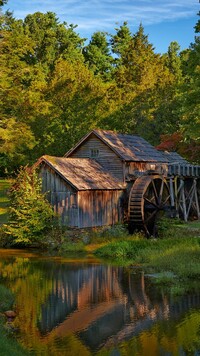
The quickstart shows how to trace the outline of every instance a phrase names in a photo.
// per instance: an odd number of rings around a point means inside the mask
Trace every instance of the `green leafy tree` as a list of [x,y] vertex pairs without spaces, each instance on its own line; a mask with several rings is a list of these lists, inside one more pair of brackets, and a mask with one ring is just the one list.
[[107,40],[107,36],[105,32],[95,32],[92,36],[92,37],[88,45],[84,47],[83,52],[83,56],[84,54],[85,61],[88,65],[89,69],[93,71],[95,75],[99,75],[101,77],[105,80],[111,79],[112,69],[113,58],[110,53],[109,44]]
[[28,126],[24,123],[19,123],[13,118],[9,118],[5,119],[2,119],[0,125],[0,135],[1,139],[0,152],[0,162],[1,164],[0,173],[3,177],[6,174],[12,174],[22,163],[26,164],[27,156],[27,150],[31,150],[36,144],[35,138],[32,132]]
[[25,58],[26,61],[31,64],[41,63],[45,66],[52,68],[56,60],[61,56],[64,58],[81,59],[82,57],[81,50],[84,39],[81,39],[77,33],[73,30],[77,27],[71,24],[69,25],[65,22],[60,24],[58,20],[55,13],[50,12],[44,13],[37,12],[27,16],[24,21],[23,25],[24,31],[29,37],[33,42],[33,53],[27,54]]
[[22,22],[14,20],[11,13],[5,15],[1,33],[2,37],[0,43],[0,49],[1,53],[0,60],[0,65],[1,69],[0,74],[0,114],[1,118],[0,129],[1,138],[0,147],[0,159],[2,164],[1,167],[1,173],[7,171],[11,173],[16,166],[24,163],[24,159],[27,155],[27,151],[31,150],[34,146],[35,139],[28,122],[27,121],[27,110],[29,101],[27,97],[27,88],[30,84],[30,78],[34,76],[33,72],[26,63],[22,59],[25,53],[31,51],[31,44],[27,36],[23,33]]
[[1,53],[0,62],[1,71],[0,76],[0,105],[1,124],[0,128],[1,134],[0,158],[2,165],[2,173],[8,172],[11,173],[18,167],[27,163],[33,163],[40,153],[46,153],[47,147],[42,150],[43,144],[41,141],[44,136],[42,135],[48,124],[50,112],[49,107],[49,103],[47,95],[50,92],[47,90],[50,76],[53,71],[57,60],[61,58],[67,62],[83,61],[83,57],[81,53],[81,45],[82,41],[75,32],[73,25],[60,24],[54,14],[49,12],[47,14],[37,13],[26,17],[24,21],[14,19],[11,13],[6,13],[2,20],[0,48]]
[[[200,100],[199,102],[200,94],[200,18],[195,27],[195,32],[194,43],[191,44],[188,52],[183,56],[184,62],[184,71],[186,80],[183,86],[182,95],[180,98],[180,103],[182,106],[182,110],[181,131],[183,132],[186,142],[187,140],[189,145],[191,140],[194,140],[199,143],[200,141]],[[200,11],[197,15],[200,16]]]
[[36,170],[26,167],[20,169],[17,177],[11,190],[11,203],[9,224],[4,226],[5,233],[10,236],[10,241],[14,244],[30,245],[41,241],[44,233],[50,225],[54,215],[52,208],[46,199],[44,194],[41,193],[41,181],[38,177]]
[[[107,99],[107,86],[100,78],[95,76],[82,62],[70,62],[63,60],[57,61],[57,63],[49,84],[47,96],[50,103],[50,112],[42,122],[42,126],[40,130],[40,144],[38,148],[42,154],[47,149],[49,154],[62,155],[69,149],[85,134],[94,127],[98,127],[102,116],[109,111],[109,105]],[[39,122],[42,117],[38,117]],[[34,128],[37,130],[38,125]]]

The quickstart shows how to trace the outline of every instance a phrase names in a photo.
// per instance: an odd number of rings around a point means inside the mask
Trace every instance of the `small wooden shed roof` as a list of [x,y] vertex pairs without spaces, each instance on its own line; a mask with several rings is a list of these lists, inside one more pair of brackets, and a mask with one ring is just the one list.
[[124,189],[124,185],[121,183],[108,172],[107,172],[94,160],[86,158],[68,158],[51,156],[45,155],[40,158],[36,164],[37,166],[43,163],[50,167],[54,171],[68,183],[78,190],[119,190]]
[[100,140],[110,147],[121,159],[125,161],[152,162],[162,162],[166,163],[166,157],[159,151],[149,143],[141,137],[136,135],[122,134],[111,131],[101,130],[93,130],[85,136],[79,141],[77,145],[65,154],[65,157],[69,157],[77,148],[93,134],[97,136]]

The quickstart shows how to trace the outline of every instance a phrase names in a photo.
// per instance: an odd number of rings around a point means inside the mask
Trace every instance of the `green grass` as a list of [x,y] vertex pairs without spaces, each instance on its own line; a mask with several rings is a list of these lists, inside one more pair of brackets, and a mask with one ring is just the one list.
[[162,235],[162,238],[154,239],[137,238],[130,240],[115,241],[107,244],[99,248],[95,251],[95,255],[101,258],[108,259],[122,265],[141,266],[146,272],[153,276],[156,282],[165,284],[166,283],[176,284],[178,280],[180,282],[196,281],[200,274],[200,221],[192,223],[185,224],[175,222],[174,224],[170,219],[170,225]]
[[0,284],[0,355],[5,356],[14,356],[12,355],[18,356],[29,355],[31,354],[26,351],[19,345],[15,339],[14,334],[14,330],[13,332],[12,326],[13,325],[9,326],[6,324],[6,320],[3,314],[6,310],[8,310],[12,309],[14,301],[14,297],[10,290],[9,290],[4,286]]
[[2,317],[0,317],[0,355],[5,356],[21,356],[30,355],[30,353],[22,348],[13,337],[12,332],[12,330],[7,330],[4,325],[4,321]]
[[1,179],[0,180],[0,225],[7,223],[8,219],[8,211],[9,203],[8,190],[11,184],[11,180]]

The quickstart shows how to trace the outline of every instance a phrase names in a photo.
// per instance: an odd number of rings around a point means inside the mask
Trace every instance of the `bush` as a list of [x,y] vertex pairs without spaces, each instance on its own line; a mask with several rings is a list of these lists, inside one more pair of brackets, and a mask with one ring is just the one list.
[[40,241],[42,236],[45,231],[51,224],[54,214],[51,206],[47,200],[44,194],[41,193],[41,180],[38,176],[36,170],[26,167],[20,169],[19,173],[10,191],[10,197],[11,205],[9,215],[9,220],[8,225],[4,225],[3,228],[6,234],[10,236],[10,243],[17,244],[21,244],[24,246],[32,244]]

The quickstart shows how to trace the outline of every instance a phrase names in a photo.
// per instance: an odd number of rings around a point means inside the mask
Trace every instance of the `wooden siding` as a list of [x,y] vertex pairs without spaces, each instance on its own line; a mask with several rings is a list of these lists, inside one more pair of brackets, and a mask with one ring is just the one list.
[[94,159],[98,162],[115,177],[121,181],[122,182],[124,181],[123,172],[123,163],[121,159],[105,144],[97,137],[93,134],[92,134],[89,138],[73,152],[69,156],[69,157],[74,158],[91,158],[91,150],[98,150],[99,152],[99,156]]
[[62,224],[72,227],[80,227],[78,228],[101,226],[108,225],[112,225],[123,221],[123,198],[124,194],[123,190],[94,190],[80,191],[78,192],[63,180],[60,176],[47,166],[43,165],[41,168],[40,175],[42,179],[42,188],[43,192],[47,192],[47,197],[54,210],[60,217]]
[[108,225],[112,225],[123,221],[123,197],[124,191],[111,191],[82,191],[78,192],[79,218],[79,228],[100,226]]
[[200,166],[188,164],[184,164],[180,163],[182,164],[169,164],[168,169],[168,175],[170,176],[172,175],[182,177],[180,176],[187,177],[200,177]]
[[74,227],[78,227],[78,215],[77,196],[77,192],[69,185],[64,182],[62,178],[52,170],[44,166],[40,170],[40,175],[42,179],[42,191],[47,193],[47,198],[53,207],[54,210],[60,217],[62,224]]
[[136,178],[138,175],[154,171],[158,173],[159,174],[166,176],[168,171],[168,165],[164,163],[151,162],[126,162],[125,173],[126,180],[129,180],[132,176]]

